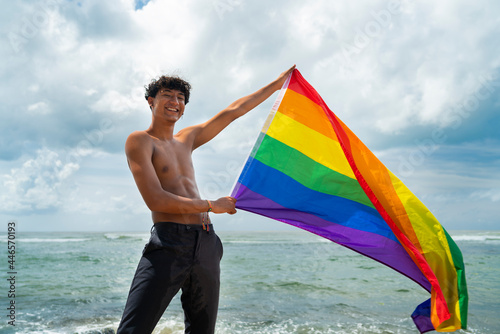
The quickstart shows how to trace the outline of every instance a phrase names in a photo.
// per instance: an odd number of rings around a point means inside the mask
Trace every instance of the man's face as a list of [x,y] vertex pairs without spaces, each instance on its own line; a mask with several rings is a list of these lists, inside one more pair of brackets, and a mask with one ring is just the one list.
[[180,90],[162,88],[157,94],[155,98],[149,97],[147,102],[150,104],[154,117],[159,117],[167,119],[175,122],[183,115],[185,107],[185,96]]

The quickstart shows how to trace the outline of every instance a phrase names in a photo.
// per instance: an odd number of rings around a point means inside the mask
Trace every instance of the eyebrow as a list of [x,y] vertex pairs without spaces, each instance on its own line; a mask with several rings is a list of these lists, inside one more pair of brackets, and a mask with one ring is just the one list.
[[167,93],[167,92],[172,93],[173,91],[174,90],[178,91],[179,93],[179,95],[185,96],[185,95],[182,91],[174,89],[172,89],[165,88],[161,90],[160,93],[160,94]]

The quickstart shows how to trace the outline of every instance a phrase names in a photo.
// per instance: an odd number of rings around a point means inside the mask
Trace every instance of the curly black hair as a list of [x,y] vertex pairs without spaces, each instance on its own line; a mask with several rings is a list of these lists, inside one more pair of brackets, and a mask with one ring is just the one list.
[[145,86],[145,99],[148,100],[148,97],[156,97],[157,94],[162,88],[179,90],[184,94],[185,98],[185,105],[189,102],[190,91],[192,86],[186,81],[177,76],[167,76],[163,75],[157,79],[152,80],[149,85]]

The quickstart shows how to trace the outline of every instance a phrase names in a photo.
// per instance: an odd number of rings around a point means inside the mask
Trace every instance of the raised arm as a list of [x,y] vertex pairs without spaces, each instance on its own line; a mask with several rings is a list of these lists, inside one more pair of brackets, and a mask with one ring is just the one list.
[[[128,163],[138,188],[146,204],[151,211],[178,214],[183,214],[207,212],[209,207],[207,200],[186,198],[169,192],[163,189],[154,169],[151,159],[154,147],[148,135],[142,132],[134,132],[128,138],[126,142],[125,149]],[[211,201],[213,213],[228,213],[232,214],[236,212],[234,206],[235,200],[230,197],[223,197],[215,201]]]
[[243,97],[233,102],[226,108],[204,123],[191,127],[194,136],[193,145],[193,150],[200,146],[211,140],[233,121],[249,112],[268,98],[275,92],[280,89],[290,74],[295,69],[295,65],[281,74],[278,78],[250,95]]

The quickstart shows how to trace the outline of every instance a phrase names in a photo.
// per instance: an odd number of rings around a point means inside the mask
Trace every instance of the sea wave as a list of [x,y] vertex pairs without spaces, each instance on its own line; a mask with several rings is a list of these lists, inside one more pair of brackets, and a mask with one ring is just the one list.
[[116,323],[102,325],[96,324],[80,325],[75,327],[69,328],[52,329],[50,330],[46,329],[40,330],[32,330],[20,332],[15,333],[22,334],[58,334],[71,332],[77,334],[97,334],[95,333],[104,334],[108,334],[115,333],[115,329],[118,325],[117,321]]
[[51,243],[58,243],[75,242],[79,242],[88,241],[92,239],[84,238],[19,238],[18,241],[22,243],[46,243],[44,242]]
[[149,238],[149,235],[148,235],[144,233],[108,233],[104,234],[104,237],[109,240],[124,240],[135,239],[146,240],[146,242]]
[[458,241],[474,241],[478,242],[495,241],[500,241],[500,235],[493,235],[485,234],[483,235],[458,235],[452,236],[453,240]]
[[299,245],[306,244],[331,243],[331,241],[326,239],[310,240],[228,240],[224,238],[222,238],[224,244],[247,244],[251,245],[268,244],[276,245],[281,244],[295,244]]

